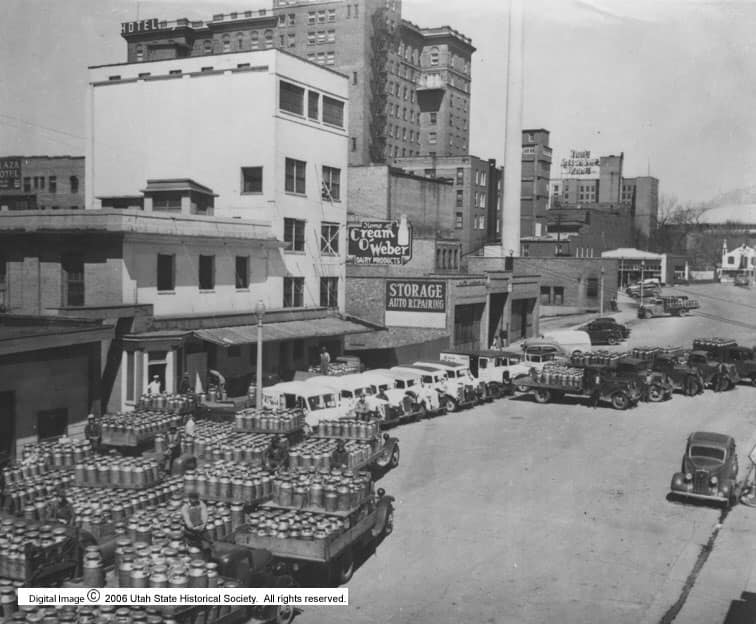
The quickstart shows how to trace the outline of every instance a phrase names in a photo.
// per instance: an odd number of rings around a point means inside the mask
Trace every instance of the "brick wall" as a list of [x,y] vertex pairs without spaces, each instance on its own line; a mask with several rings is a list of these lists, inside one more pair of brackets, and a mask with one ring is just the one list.
[[541,299],[541,305],[554,305],[554,287],[564,288],[563,302],[557,305],[584,308],[600,308],[599,297],[588,296],[589,278],[597,279],[600,288],[601,267],[604,269],[604,303],[605,311],[610,310],[609,303],[612,296],[618,291],[618,261],[613,259],[564,257],[558,258],[548,258],[516,257],[514,261],[514,274],[541,274],[541,287],[550,289],[551,302],[547,304],[543,295]]

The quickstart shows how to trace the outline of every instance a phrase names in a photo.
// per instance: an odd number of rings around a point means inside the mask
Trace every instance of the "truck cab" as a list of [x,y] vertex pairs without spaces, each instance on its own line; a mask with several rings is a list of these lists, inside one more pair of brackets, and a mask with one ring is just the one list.
[[338,390],[332,387],[300,381],[292,381],[277,384],[263,389],[263,406],[272,409],[292,409],[299,408],[304,410],[306,423],[313,426],[326,419],[331,420],[346,416],[349,410],[341,402]]
[[511,389],[510,365],[521,362],[521,357],[517,354],[511,354],[515,357],[508,357],[507,352],[496,350],[484,350],[476,352],[442,352],[440,356],[441,360],[460,364],[468,368],[473,378],[485,384],[487,396],[494,398],[500,396]]
[[713,359],[708,351],[700,350],[694,350],[688,353],[687,364],[699,371],[706,385],[715,385],[720,382],[720,388],[726,390],[734,388],[740,379],[737,369],[733,364],[721,362]]
[[423,387],[434,391],[438,394],[442,407],[448,409],[447,399],[450,398],[447,388],[448,382],[446,373],[439,370],[422,366],[408,365],[404,366],[393,367],[390,369],[392,373],[397,371],[405,373],[409,373],[420,376],[420,381]]
[[436,361],[427,361],[415,362],[415,365],[426,366],[445,372],[447,376],[449,389],[451,394],[461,397],[458,403],[467,404],[472,404],[484,400],[485,396],[485,384],[474,377],[471,373],[469,367],[463,364],[441,360]]
[[396,367],[390,370],[386,369],[372,370],[363,374],[383,379],[390,385],[382,388],[392,407],[398,407],[401,411],[400,418],[405,419],[421,418],[441,411],[440,395],[435,389],[424,384],[422,380],[422,374],[418,371],[404,370],[400,367]]
[[323,387],[329,387],[337,391],[342,405],[348,412],[354,410],[360,396],[365,396],[369,409],[381,418],[385,417],[386,413],[387,401],[378,397],[378,388],[367,379],[362,372],[340,376],[318,376],[307,379],[304,383],[311,384],[317,384]]
[[705,349],[712,357],[718,361],[734,365],[742,381],[749,381],[752,385],[756,385],[756,355],[753,349],[735,344],[727,344],[720,346],[711,346]]

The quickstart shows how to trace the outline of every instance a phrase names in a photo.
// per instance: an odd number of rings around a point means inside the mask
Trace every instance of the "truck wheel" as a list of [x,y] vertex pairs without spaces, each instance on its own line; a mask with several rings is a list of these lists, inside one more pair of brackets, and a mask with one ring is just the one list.
[[516,377],[514,381],[516,391],[523,393],[528,392],[529,388],[529,387],[524,385],[520,385],[517,383],[519,380],[523,380],[528,379],[528,377],[523,375],[523,376]]
[[390,466],[391,468],[395,468],[399,465],[400,455],[400,450],[398,444],[394,446],[392,454],[391,453]]
[[270,624],[289,624],[294,620],[295,612],[293,605],[276,605],[273,617],[269,620]]
[[417,407],[417,412],[415,417],[414,420],[418,420],[427,418],[428,416],[428,412],[426,408],[424,403],[420,403]]
[[652,384],[648,389],[648,400],[651,402],[661,402],[664,398],[664,392],[660,385]]
[[652,318],[652,314],[650,310],[646,309],[645,309],[643,310],[642,311],[642,318],[644,319],[648,319]]
[[620,410],[624,410],[628,408],[630,403],[628,396],[622,392],[616,392],[611,398],[612,405],[615,409]]
[[607,339],[608,344],[611,345],[616,345],[618,342],[618,340],[616,336],[614,335],[610,335]]
[[450,397],[447,397],[444,401],[444,406],[447,412],[453,412],[458,410],[458,406],[456,402]]
[[354,559],[351,548],[345,551],[339,558],[339,559],[335,564],[335,580],[338,585],[347,584],[352,577],[354,572]]
[[551,398],[551,393],[549,389],[545,388],[536,388],[534,392],[534,398],[537,403],[544,404],[549,402]]

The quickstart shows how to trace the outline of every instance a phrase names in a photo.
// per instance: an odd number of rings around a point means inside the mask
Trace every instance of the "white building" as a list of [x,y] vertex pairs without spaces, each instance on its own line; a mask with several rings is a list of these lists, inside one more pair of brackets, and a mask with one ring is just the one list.
[[[190,179],[213,190],[216,195],[214,215],[271,223],[272,233],[290,247],[268,266],[269,278],[257,292],[268,308],[320,306],[322,287],[326,297],[337,291],[336,307],[343,312],[348,134],[346,129],[348,84],[345,76],[281,51],[269,50],[96,67],[90,70],[87,166],[87,208],[113,205],[113,199],[134,198],[149,179]],[[187,304],[199,311],[217,311],[223,302],[217,298],[212,309],[177,295],[168,312],[187,312]],[[178,194],[167,191],[157,196],[152,210],[180,211]]]
[[721,268],[721,281],[733,281],[735,277],[740,276],[746,277],[753,283],[756,266],[756,249],[744,244],[730,251],[725,240],[723,243]]

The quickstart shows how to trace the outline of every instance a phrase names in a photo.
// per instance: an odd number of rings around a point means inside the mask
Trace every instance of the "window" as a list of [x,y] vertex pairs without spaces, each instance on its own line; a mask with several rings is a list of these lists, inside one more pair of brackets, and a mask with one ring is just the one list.
[[559,286],[553,288],[553,305],[564,305],[564,287]]
[[429,57],[430,65],[435,66],[439,64],[439,49],[436,47],[434,47],[430,49],[430,53]]
[[286,249],[289,251],[305,252],[305,221],[291,218],[284,218],[284,242],[288,244]]
[[308,116],[309,118],[317,121],[319,118],[319,93],[312,91],[308,91]]
[[338,255],[339,247],[339,225],[331,223],[322,223],[321,228],[320,251],[322,255],[328,255],[333,256]]
[[463,213],[461,212],[456,212],[455,217],[455,228],[458,229],[462,229],[463,227]]
[[79,191],[79,181],[78,176],[71,176],[69,180],[71,193],[78,193]]
[[203,53],[206,55],[211,55],[213,51],[212,42],[208,40],[205,40],[203,44]]
[[152,194],[153,210],[158,211],[173,211],[181,209],[181,194],[177,192],[157,192]]
[[50,176],[49,179],[49,192],[52,193],[57,193],[57,180],[56,176]]
[[323,95],[323,122],[339,127],[343,127],[344,123],[344,102]]
[[175,290],[175,255],[158,254],[157,259],[157,290],[160,292],[170,292]]
[[201,290],[213,290],[215,286],[215,257],[211,256],[199,255],[199,270],[198,274],[199,288]]
[[31,192],[31,177],[24,177],[23,180],[23,184],[24,192],[28,193]]
[[320,279],[320,303],[321,307],[334,308],[338,307],[338,277],[325,277]]
[[242,167],[241,171],[242,175],[242,193],[262,193],[263,189],[263,167],[258,166],[254,167]]
[[326,22],[326,12],[325,10],[321,10],[317,12],[318,22],[319,23],[321,24]]
[[289,33],[288,36],[288,48],[292,48],[296,47],[296,37],[295,33]]
[[314,25],[316,22],[316,13],[314,12],[308,12],[308,19],[307,23],[310,25]]
[[305,172],[306,162],[289,158],[285,158],[285,191],[291,193],[306,194],[306,185]]
[[357,72],[353,72],[352,79],[352,83],[353,85],[357,85],[358,83],[358,74]]
[[259,32],[257,31],[251,31],[250,36],[250,43],[251,49],[257,49],[259,45]]
[[326,166],[323,166],[322,171],[322,199],[330,201],[340,201],[340,169]]
[[456,184],[461,186],[464,182],[464,169],[460,167],[456,169]]
[[237,256],[235,259],[235,279],[236,289],[248,289],[249,285],[249,256]]
[[323,52],[318,52],[317,55],[317,63],[321,65],[325,65],[325,53]]
[[599,283],[598,278],[587,278],[587,286],[586,297],[598,297],[599,287]]
[[335,63],[335,52],[329,50],[326,54],[326,65],[334,65]]
[[429,114],[429,123],[435,125],[437,122],[437,114],[436,112],[432,112],[430,113]]
[[353,151],[357,151],[357,138],[355,137],[351,137],[351,150]]
[[278,26],[281,27],[285,26],[286,22],[286,15],[284,14],[279,14],[278,19]]
[[230,37],[226,36],[223,39],[222,49],[224,53],[232,51],[231,50],[231,46]]
[[144,59],[144,52],[143,47],[141,44],[136,46],[136,61],[141,63]]
[[316,41],[316,34],[314,31],[310,31],[307,35],[308,45],[315,45]]
[[437,143],[437,133],[435,132],[429,132],[429,143],[433,144]]
[[324,43],[326,40],[326,31],[318,31],[317,34],[317,43]]
[[551,288],[548,286],[540,286],[540,301],[541,305],[551,305]]
[[284,280],[283,308],[297,307],[303,307],[304,278],[300,277],[285,277]]
[[243,34],[238,32],[237,37],[237,49],[242,51],[243,47]]
[[67,255],[62,260],[62,266],[64,274],[64,306],[83,306],[85,302],[84,279],[84,262],[82,257],[78,255]]
[[328,22],[335,22],[336,20],[336,10],[334,9],[329,9],[328,12]]
[[328,30],[327,33],[327,41],[330,42],[335,42],[335,30]]
[[271,30],[266,30],[264,34],[265,40],[265,47],[268,48],[272,48],[273,46],[273,31]]
[[304,88],[298,86],[284,81],[280,81],[279,98],[279,105],[282,110],[300,115],[304,115]]

